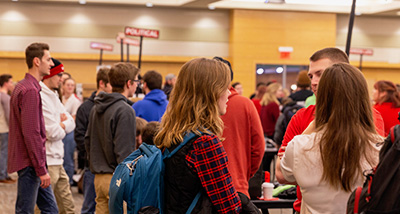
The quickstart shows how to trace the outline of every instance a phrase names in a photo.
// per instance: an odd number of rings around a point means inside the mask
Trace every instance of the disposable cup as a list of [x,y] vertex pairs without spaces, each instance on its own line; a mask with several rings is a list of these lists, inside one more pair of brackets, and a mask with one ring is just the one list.
[[272,198],[274,185],[271,183],[265,182],[262,184],[263,194],[263,198],[266,199],[270,199]]

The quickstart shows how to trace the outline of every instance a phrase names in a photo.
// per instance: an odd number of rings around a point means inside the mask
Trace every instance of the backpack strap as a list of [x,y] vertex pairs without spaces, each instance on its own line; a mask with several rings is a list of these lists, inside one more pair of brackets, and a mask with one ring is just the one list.
[[[189,132],[184,136],[183,141],[183,142],[171,152],[170,153],[168,149],[165,149],[164,156],[164,158],[170,158],[178,151],[184,146],[191,140],[195,137],[197,136],[198,137],[198,135],[196,135],[196,134],[192,132]],[[202,132],[199,133],[203,134]]]
[[392,145],[394,143],[395,139],[395,137],[394,130],[396,126],[392,126],[390,129],[390,133]]
[[361,196],[362,188],[363,187],[357,187],[356,191],[355,192],[354,207],[354,212],[352,213],[356,214],[360,213],[358,212],[359,208],[359,201]]
[[200,190],[195,197],[188,209],[186,213],[187,214],[191,214],[191,213],[193,210],[199,199],[201,195],[201,190]]

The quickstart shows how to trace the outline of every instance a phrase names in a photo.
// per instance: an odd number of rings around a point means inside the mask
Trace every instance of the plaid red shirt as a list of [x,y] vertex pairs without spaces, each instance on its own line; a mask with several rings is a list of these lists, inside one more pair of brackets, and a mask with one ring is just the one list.
[[38,177],[47,174],[46,163],[46,156],[45,143],[46,139],[45,126],[42,111],[42,106],[40,94],[41,88],[38,81],[31,75],[27,73],[24,79],[17,84],[11,96],[10,105],[11,109],[10,110],[8,156],[8,173],[16,172],[29,166],[33,166]]
[[227,155],[218,137],[214,135],[203,135],[193,142],[193,149],[189,151],[186,156],[186,160],[191,168],[197,173],[204,188],[212,203],[217,209],[218,213],[239,213],[241,209],[241,201],[233,185],[231,176],[228,170],[227,163],[228,162]]

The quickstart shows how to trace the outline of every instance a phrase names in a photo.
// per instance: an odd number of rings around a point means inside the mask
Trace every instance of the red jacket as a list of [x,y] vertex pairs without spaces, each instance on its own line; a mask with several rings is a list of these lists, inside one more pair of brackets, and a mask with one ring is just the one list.
[[400,124],[398,119],[399,115],[398,114],[400,110],[400,108],[396,108],[392,107],[392,103],[390,102],[384,102],[386,103],[378,104],[374,105],[374,108],[378,111],[379,111],[383,119],[384,125],[385,135],[386,137],[389,133],[391,127],[397,124]]
[[230,90],[232,94],[228,97],[227,110],[226,114],[221,117],[224,123],[223,139],[224,137],[223,145],[226,151],[228,158],[228,168],[232,177],[234,186],[237,191],[246,194],[249,198],[248,187],[248,181],[255,173],[259,168],[261,162],[265,151],[265,142],[262,128],[259,116],[256,109],[250,99],[240,95],[231,86]]

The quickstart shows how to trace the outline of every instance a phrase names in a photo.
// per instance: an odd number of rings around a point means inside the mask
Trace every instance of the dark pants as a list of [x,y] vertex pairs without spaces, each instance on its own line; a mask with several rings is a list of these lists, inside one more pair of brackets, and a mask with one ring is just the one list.
[[95,212],[96,202],[95,203],[96,194],[94,184],[94,174],[87,168],[86,168],[83,176],[83,192],[84,200],[82,205],[81,214],[92,214]]
[[74,174],[75,167],[74,160],[74,152],[76,147],[76,143],[74,139],[74,131],[72,131],[64,137],[63,141],[64,145],[64,161],[63,166],[69,178],[70,183],[71,185],[73,184],[73,180],[72,177]]
[[26,167],[18,172],[18,185],[17,198],[15,210],[15,213],[29,213],[34,214],[35,203],[43,214],[58,214],[58,209],[54,195],[51,186],[44,189],[40,187],[40,179],[37,175],[33,167]]

